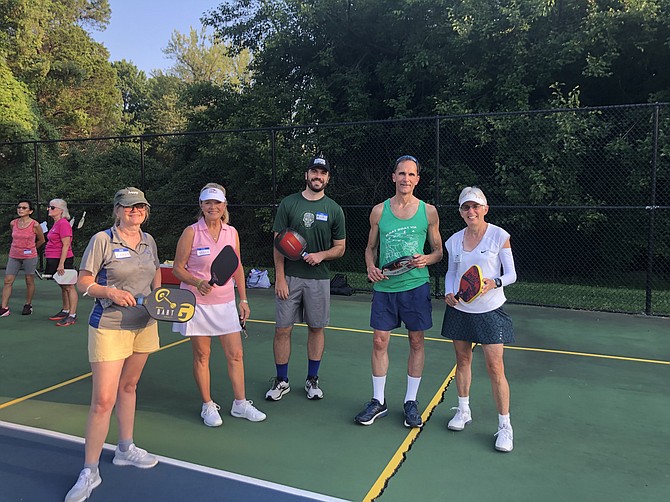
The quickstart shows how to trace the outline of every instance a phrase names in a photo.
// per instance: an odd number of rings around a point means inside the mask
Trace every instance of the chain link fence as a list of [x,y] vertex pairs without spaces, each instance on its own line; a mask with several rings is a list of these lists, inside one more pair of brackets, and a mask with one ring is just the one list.
[[[465,226],[457,211],[457,197],[463,186],[481,186],[491,204],[487,220],[510,231],[519,281],[505,290],[509,301],[526,304],[670,316],[670,117],[668,103],[609,107],[435,117],[360,123],[348,123],[142,136],[0,144],[0,229],[0,267],[5,263],[10,241],[9,226],[18,198],[25,197],[39,203],[34,216],[40,221],[46,220],[46,205],[52,197],[65,198],[77,219],[86,211],[86,224],[75,232],[74,251],[79,258],[92,233],[111,225],[111,200],[116,190],[129,184],[143,188],[153,208],[146,229],[157,239],[162,260],[171,259],[183,228],[194,221],[199,190],[207,181],[221,182],[228,190],[231,222],[240,232],[244,266],[272,269],[272,225],[275,209],[283,197],[304,188],[304,167],[311,156],[321,153],[331,161],[332,173],[327,193],[343,206],[347,220],[347,253],[332,264],[332,271],[346,274],[351,285],[360,291],[371,290],[366,280],[364,257],[371,207],[394,194],[391,172],[397,156],[411,154],[422,162],[421,177],[415,194],[438,208],[442,241]],[[430,268],[434,294],[442,296],[446,259]]]

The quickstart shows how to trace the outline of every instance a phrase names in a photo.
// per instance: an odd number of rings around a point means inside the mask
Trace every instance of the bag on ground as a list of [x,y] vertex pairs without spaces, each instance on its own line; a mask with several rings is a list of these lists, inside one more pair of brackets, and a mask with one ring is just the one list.
[[331,294],[338,295],[342,295],[349,296],[354,295],[355,289],[348,284],[347,275],[336,273],[332,278],[330,284],[330,290]]
[[246,288],[270,288],[271,286],[267,270],[251,269],[248,275],[246,283]]

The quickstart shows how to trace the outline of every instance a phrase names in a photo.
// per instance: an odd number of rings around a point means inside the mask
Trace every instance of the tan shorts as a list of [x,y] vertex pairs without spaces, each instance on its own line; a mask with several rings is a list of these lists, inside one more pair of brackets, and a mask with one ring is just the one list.
[[158,331],[158,323],[156,322],[146,327],[133,330],[117,329],[108,329],[94,328],[88,325],[88,342],[89,362],[98,362],[122,360],[127,358],[135,352],[140,353],[149,353],[157,351],[160,347]]

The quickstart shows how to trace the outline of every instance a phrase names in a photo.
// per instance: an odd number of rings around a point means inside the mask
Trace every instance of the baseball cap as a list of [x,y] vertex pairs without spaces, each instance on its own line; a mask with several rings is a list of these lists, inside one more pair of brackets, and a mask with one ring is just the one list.
[[466,202],[470,201],[482,205],[488,205],[487,200],[482,190],[477,187],[465,187],[462,191],[459,197],[459,206]]
[[313,157],[310,161],[305,170],[313,169],[313,168],[317,169],[321,169],[325,170],[329,172],[330,170],[330,164],[325,158],[321,157]]
[[119,205],[125,207],[129,207],[141,203],[147,204],[149,207],[150,205],[146,199],[144,193],[137,188],[133,187],[127,187],[120,190],[115,194],[114,199],[114,204],[115,206]]

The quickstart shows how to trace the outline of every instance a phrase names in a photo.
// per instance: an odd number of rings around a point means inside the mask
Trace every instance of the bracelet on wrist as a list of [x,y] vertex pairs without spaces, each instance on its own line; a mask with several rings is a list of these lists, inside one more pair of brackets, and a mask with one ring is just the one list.
[[83,296],[89,296],[89,291],[91,288],[92,287],[98,283],[94,282],[87,287],[85,293],[84,292]]
[[201,279],[201,280],[198,281],[196,285],[196,288],[199,289],[200,287],[205,281]]
[[244,299],[240,300],[241,303],[245,303],[247,304],[249,303],[248,300]]

